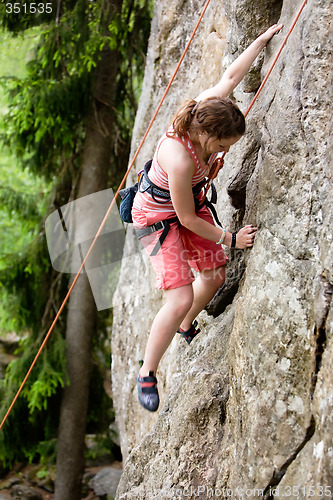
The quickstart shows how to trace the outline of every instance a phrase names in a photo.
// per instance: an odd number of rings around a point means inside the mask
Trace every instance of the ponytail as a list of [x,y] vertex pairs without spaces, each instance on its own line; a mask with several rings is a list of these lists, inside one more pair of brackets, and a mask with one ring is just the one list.
[[185,102],[185,105],[180,108],[173,118],[171,125],[172,130],[167,132],[167,136],[170,137],[177,135],[180,137],[184,137],[189,130],[192,124],[193,119],[195,114],[195,109],[199,103],[193,99],[192,99]]
[[240,136],[244,134],[245,130],[245,120],[244,116],[236,104],[228,97],[211,97],[198,102],[193,99],[186,101],[184,106],[181,107],[172,120],[171,129],[167,134],[168,138],[177,135],[183,138],[190,129],[196,132],[206,133],[209,137],[215,137],[219,139]]

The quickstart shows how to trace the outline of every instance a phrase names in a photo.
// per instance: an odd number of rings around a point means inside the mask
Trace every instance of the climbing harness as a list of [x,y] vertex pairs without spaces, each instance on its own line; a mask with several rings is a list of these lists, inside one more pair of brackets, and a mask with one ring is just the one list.
[[[15,396],[0,425],[0,431],[8,417],[35,365],[49,338],[56,324],[87,261],[104,227],[118,196],[120,191],[123,187],[130,172],[136,160],[150,130],[180,67],[210,2],[210,0],[207,0],[201,14],[179,61],[152,118],[142,139],[117,190],[113,199],[107,211],[80,267],[50,327],[34,359]],[[244,115],[246,117],[260,93],[270,74],[282,50],[308,0],[304,0],[291,27],[288,32],[267,74]],[[223,154],[221,161],[223,161],[225,154]],[[207,182],[211,183],[214,177]]]
[[[132,222],[131,209],[136,192],[147,193],[151,196],[156,203],[162,204],[171,200],[170,191],[162,188],[153,183],[149,177],[149,173],[153,160],[149,160],[145,165],[143,170],[139,174],[138,182],[134,185],[119,192],[119,195],[123,198],[120,207],[120,215],[125,222]],[[176,215],[175,217],[163,220],[141,229],[136,229],[138,240],[157,231],[163,230],[155,246],[150,255],[155,256],[161,247],[170,229],[170,224],[180,221]],[[202,191],[206,183],[206,178],[194,186],[192,189],[195,205],[195,210],[198,211],[205,205],[210,209],[217,224],[221,226],[214,205],[217,200],[217,194],[215,186],[211,183],[211,201],[206,198],[206,191],[202,198]]]

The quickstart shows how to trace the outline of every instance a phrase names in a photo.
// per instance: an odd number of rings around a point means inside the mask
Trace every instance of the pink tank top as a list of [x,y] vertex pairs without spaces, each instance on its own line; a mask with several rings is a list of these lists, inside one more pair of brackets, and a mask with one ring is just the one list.
[[[160,203],[156,202],[148,193],[144,192],[145,193],[138,192],[134,199],[133,207],[146,213],[159,212],[162,214],[161,220],[174,217],[175,215],[175,210],[171,200]],[[207,176],[213,162],[215,160],[216,154],[211,155],[207,165],[202,165],[196,152],[190,137],[188,133],[183,137],[173,136],[172,139],[176,140],[183,145],[190,155],[195,167],[195,171],[192,180],[192,188]],[[152,162],[151,168],[149,172],[149,177],[152,182],[163,189],[169,190],[168,178],[167,174],[163,169],[157,160],[158,151],[163,141],[169,137],[164,133],[157,146]]]

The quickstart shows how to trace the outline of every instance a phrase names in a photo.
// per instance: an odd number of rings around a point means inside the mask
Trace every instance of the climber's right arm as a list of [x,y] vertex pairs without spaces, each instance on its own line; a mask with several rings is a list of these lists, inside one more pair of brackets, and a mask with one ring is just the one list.
[[244,52],[228,67],[219,83],[213,87],[206,90],[199,95],[196,99],[198,101],[210,97],[226,97],[234,90],[248,72],[252,64],[261,51],[272,37],[276,33],[284,26],[281,24],[275,24],[267,30],[250,44]]

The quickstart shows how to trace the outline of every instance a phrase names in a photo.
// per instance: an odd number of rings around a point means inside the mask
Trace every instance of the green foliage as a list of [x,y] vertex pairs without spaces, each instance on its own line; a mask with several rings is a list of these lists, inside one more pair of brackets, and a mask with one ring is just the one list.
[[27,172],[23,172],[15,163],[1,164],[1,157],[0,160],[1,169],[0,188],[0,227],[1,233],[7,237],[0,239],[0,270],[7,266],[11,257],[20,254],[37,235],[39,223],[45,210],[48,199],[48,187],[39,182],[36,178]]
[[87,460],[91,459],[95,461],[99,459],[102,459],[108,456],[108,460],[114,459],[118,459],[118,450],[113,440],[114,436],[110,433],[106,433],[104,434],[100,434],[95,437],[93,445],[86,449],[85,453],[85,457]]
[[17,212],[18,216],[24,219],[28,216],[34,219],[39,215],[39,213],[36,202],[31,196],[24,192],[16,192],[13,188],[9,186],[5,186],[0,184],[0,204],[5,205],[8,211]]
[[[0,290],[7,293],[6,309],[6,313],[13,318],[12,327],[17,333],[23,332],[29,329],[36,333],[40,331],[43,315],[46,321],[50,319],[45,316],[45,309],[51,293],[51,299],[55,286],[63,293],[67,280],[63,275],[56,276],[50,265],[50,261],[48,256],[44,234],[42,232],[18,254],[8,254],[2,260],[6,266],[0,270]],[[3,331],[9,331],[8,326],[2,320],[0,324]]]
[[[9,416],[4,428],[0,434],[0,461],[5,466],[11,465],[14,460],[23,461],[29,460],[31,462],[39,456],[43,459],[45,450],[54,449],[54,441],[56,433],[60,395],[60,388],[66,383],[65,352],[65,342],[62,335],[59,331],[55,331],[47,348],[43,353],[39,361],[40,370],[33,370],[18,399],[13,411]],[[9,364],[4,380],[0,380],[0,392],[2,407],[0,415],[2,419],[6,410],[9,406],[22,382],[22,373],[26,374],[37,352],[37,346],[40,342],[41,336],[34,340],[35,345],[31,345],[31,338],[27,336],[22,339],[17,354],[20,356]]]
[[[81,144],[83,137],[82,122],[86,113],[88,104],[87,100],[89,84],[87,75],[80,77],[64,78],[60,81],[40,79],[36,79],[34,73],[30,74],[24,81],[14,80],[6,84],[11,100],[10,109],[6,116],[6,131],[5,143],[14,155],[21,160],[24,166],[29,168],[32,172],[44,175],[48,181],[52,179],[53,174],[61,168],[62,157],[68,157],[75,151],[77,143]],[[62,151],[62,156],[55,153]]]
[[[152,0],[123,0],[121,16],[113,16],[106,30],[105,25],[111,2],[83,0],[63,0],[56,5],[61,9],[49,15],[25,15],[9,16],[4,10],[4,3],[0,7],[0,24],[17,35],[34,26],[34,54],[30,54],[25,70],[17,73],[10,70],[2,74],[1,83],[7,94],[7,101],[0,104],[5,117],[0,127],[1,140],[6,147],[6,157],[0,156],[1,169],[0,186],[0,227],[7,236],[0,244],[0,285],[1,301],[0,330],[22,332],[23,336],[16,358],[7,369],[5,378],[0,384],[1,412],[3,416],[32,362],[67,288],[68,276],[55,273],[51,268],[42,224],[46,213],[63,204],[74,194],[80,170],[87,115],[93,105],[93,91],[99,61],[106,46],[122,55],[121,67],[117,77],[117,89],[114,103],[116,114],[115,128],[117,132],[110,164],[110,183],[113,187],[118,184],[127,163],[131,133],[143,76],[144,63],[152,11]],[[67,315],[63,313],[57,327],[33,370],[0,435],[0,462],[8,466],[15,461],[48,460],[48,454],[54,457],[61,391],[66,382],[64,334]],[[105,432],[112,418],[112,405],[103,388],[105,363],[110,364],[109,351],[105,355],[106,327],[110,319],[104,313],[99,315],[99,329],[95,336],[94,355],[94,383],[91,389],[91,402],[88,419],[88,429],[92,432]]]
[[[26,170],[22,170],[14,156],[10,156],[8,149],[2,148],[0,152],[0,226],[1,234],[6,236],[0,239],[0,332],[24,330],[31,321],[27,321],[33,311],[28,311],[28,299],[34,295],[37,301],[36,292],[41,284],[40,273],[41,266],[33,255],[40,242],[38,237],[40,222],[46,207],[49,189],[48,185]],[[0,34],[1,51],[0,56],[0,69],[2,76],[19,77],[23,78],[26,73],[25,64],[31,57],[32,49],[39,38],[35,29],[25,34],[25,38],[13,39],[6,33]],[[8,103],[5,98],[4,94],[0,93],[0,109],[4,114],[8,108]],[[31,273],[38,270],[37,274],[31,280]],[[0,121],[0,131],[3,131],[4,123]],[[45,293],[44,287],[41,287],[41,293]],[[27,282],[27,287],[21,286]],[[38,250],[37,258],[41,255]]]
[[4,79],[3,83],[10,97],[10,107],[6,117],[5,142],[14,154],[32,171],[44,176],[49,180],[59,169],[64,157],[69,157],[76,151],[81,149],[84,136],[84,119],[91,104],[91,91],[94,80],[94,71],[106,44],[121,52],[123,61],[118,77],[117,113],[120,142],[128,143],[130,130],[128,126],[129,120],[133,123],[142,79],[144,58],[150,27],[151,2],[129,1],[123,3],[123,12],[121,17],[112,20],[106,33],[102,31],[103,21],[106,15],[106,2],[90,2],[86,0],[78,0],[71,11],[67,5],[74,2],[62,2],[65,10],[58,23],[49,25],[41,32],[36,58],[28,63],[28,76],[23,79]]
[[[66,366],[65,357],[65,341],[60,333],[56,331],[53,335],[52,340],[48,349],[43,351],[39,359],[39,371],[32,372],[29,378],[29,383],[25,384],[21,393],[26,400],[31,416],[38,410],[47,410],[49,398],[54,394],[56,394],[59,387],[64,387],[65,381]],[[10,394],[10,397],[22,380],[22,373],[27,372],[36,354],[35,349],[32,349],[30,338],[27,336],[21,340],[17,354],[19,357],[10,363],[7,369],[3,384],[6,389],[5,398]]]
[[[9,110],[5,118],[5,143],[15,155],[32,171],[50,180],[59,169],[64,157],[69,157],[83,145],[83,122],[89,108],[92,82],[92,71],[99,59],[101,51],[109,39],[98,31],[101,13],[101,7],[85,0],[78,0],[71,11],[67,6],[74,2],[63,2],[64,12],[58,23],[41,27],[39,42],[36,48],[36,57],[27,64],[27,75],[24,79],[14,78],[1,80],[10,98]],[[21,15],[21,23],[25,19]]]

